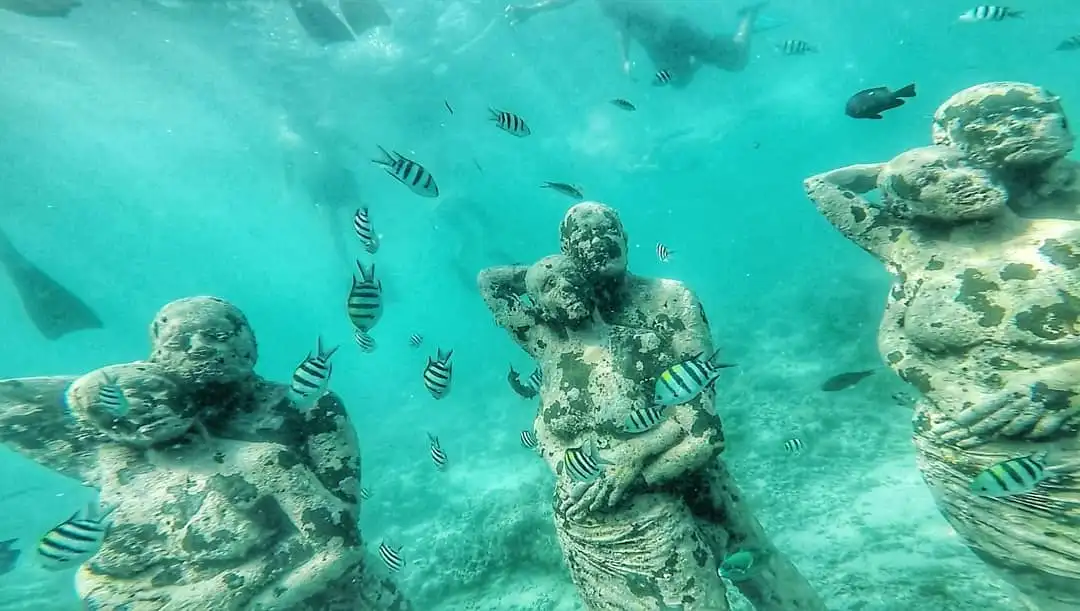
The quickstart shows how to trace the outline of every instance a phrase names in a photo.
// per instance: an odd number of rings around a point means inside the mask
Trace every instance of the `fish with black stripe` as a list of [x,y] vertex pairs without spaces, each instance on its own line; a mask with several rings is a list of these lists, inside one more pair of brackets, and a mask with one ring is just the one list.
[[674,251],[670,250],[665,244],[661,243],[657,243],[656,248],[656,252],[659,262],[665,263],[669,261],[672,254],[674,254]]
[[361,500],[367,500],[371,498],[371,493],[369,489],[365,487],[361,487],[359,492]]
[[39,541],[36,552],[41,565],[48,570],[60,570],[79,567],[99,551],[107,535],[110,524],[107,519],[115,507],[107,507],[102,510],[98,505],[91,503],[87,508],[85,516],[80,516],[80,512],[75,512],[72,516],[43,535]]
[[99,388],[97,400],[97,407],[103,411],[117,418],[121,418],[127,414],[130,410],[130,404],[118,382],[115,377],[102,373],[105,383]]
[[428,433],[430,444],[430,452],[431,458],[437,469],[442,470],[446,469],[449,459],[441,447],[438,437],[432,435]]
[[785,441],[783,445],[786,452],[790,454],[799,454],[804,450],[805,446],[803,441],[798,438],[792,438]]
[[359,280],[353,275],[351,288],[347,300],[347,314],[354,327],[360,331],[369,332],[380,319],[383,311],[381,281],[376,279],[374,262],[369,268],[365,268],[360,261],[355,261],[361,276]]
[[354,215],[353,222],[354,230],[366,252],[370,254],[375,254],[380,246],[380,242],[378,237],[374,230],[370,217],[369,209],[365,206],[357,209]]
[[992,5],[981,5],[967,11],[960,15],[957,21],[964,22],[993,21],[1002,21],[1008,19],[1021,18],[1023,15],[1023,11],[1015,10],[1008,7]]
[[653,86],[660,86],[668,84],[671,80],[672,76],[669,70],[660,70],[654,74]]
[[577,482],[590,482],[595,480],[601,475],[604,466],[615,464],[610,461],[601,457],[596,447],[595,440],[591,439],[580,446],[566,449],[564,453],[563,463],[572,481]]
[[366,353],[370,353],[374,351],[377,346],[375,339],[367,333],[363,331],[357,330],[354,335],[355,341],[362,351]]
[[400,552],[402,548],[393,549],[384,542],[381,542],[379,548],[379,554],[387,569],[391,572],[399,572],[405,567],[405,561]]
[[428,356],[428,362],[423,371],[423,382],[430,394],[436,399],[442,399],[449,393],[452,379],[452,364],[450,360],[454,350],[444,353],[439,347],[435,360]]
[[625,99],[619,98],[610,100],[610,103],[620,109],[631,112],[636,110],[636,106],[631,102]]
[[328,388],[332,370],[331,358],[338,348],[337,346],[325,351],[319,336],[315,355],[310,353],[297,367],[294,371],[290,387],[290,399],[298,405],[308,402],[314,403],[324,395]]
[[421,164],[396,152],[390,153],[379,145],[379,149],[383,155],[383,159],[372,160],[372,162],[383,167],[387,173],[409,188],[413,192],[423,197],[434,198],[439,196],[439,191],[436,181],[429,171]]
[[490,116],[490,120],[496,122],[497,126],[504,131],[518,137],[525,137],[531,134],[531,130],[523,119],[519,116],[510,112],[489,108]]
[[654,391],[654,399],[656,404],[666,406],[676,405],[687,402],[698,396],[701,392],[714,383],[719,376],[722,369],[734,367],[734,364],[714,363],[713,360],[720,351],[716,350],[708,359],[702,359],[703,353],[699,353],[687,360],[673,365],[661,373],[656,379]]
[[787,56],[798,56],[810,53],[817,53],[818,49],[806,41],[795,39],[790,39],[776,45],[777,48],[780,53]]
[[520,439],[521,445],[527,449],[535,449],[537,446],[537,441],[534,434],[531,430],[522,430],[520,434]]
[[645,406],[647,407],[633,410],[626,418],[621,425],[620,430],[632,434],[638,434],[646,432],[657,426],[666,418],[667,406]]
[[409,341],[409,345],[414,348],[419,346],[423,344],[424,339],[422,335],[415,333],[410,336]]
[[1032,455],[1016,457],[999,462],[985,469],[975,476],[969,486],[971,492],[983,497],[1000,498],[1026,494],[1033,491],[1043,482],[1056,476],[1052,468],[1046,465],[1046,452],[1039,452]]

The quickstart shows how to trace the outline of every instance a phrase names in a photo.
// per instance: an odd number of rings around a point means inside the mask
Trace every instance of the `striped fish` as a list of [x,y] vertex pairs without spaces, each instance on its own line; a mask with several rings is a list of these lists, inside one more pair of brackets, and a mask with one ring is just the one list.
[[399,572],[405,567],[405,561],[401,555],[401,548],[395,549],[388,546],[385,542],[381,542],[378,550],[381,558],[389,571],[394,572]]
[[359,280],[354,276],[352,280],[352,285],[347,300],[347,314],[354,327],[359,330],[366,332],[371,330],[380,319],[383,311],[381,282],[375,278],[375,271],[374,262],[367,270],[359,261],[355,261],[361,276]]
[[376,343],[373,337],[365,332],[359,330],[355,332],[354,337],[357,344],[364,353],[371,353],[377,348]]
[[1022,11],[1015,10],[1008,7],[992,5],[982,5],[971,9],[963,13],[958,20],[962,22],[993,21],[1000,21],[1013,18],[1020,18],[1024,15]]
[[794,39],[790,39],[776,45],[776,47],[781,54],[789,56],[793,56],[804,55],[808,53],[816,53],[818,49],[806,41]]
[[786,452],[790,454],[798,454],[802,452],[805,446],[802,440],[798,438],[793,438],[784,442],[783,446]]
[[614,464],[609,461],[600,457],[593,440],[589,440],[581,446],[567,449],[564,454],[563,463],[572,480],[576,482],[591,482],[598,478],[603,470],[603,466]]
[[666,406],[656,407],[652,406],[648,406],[643,408],[634,410],[628,415],[620,427],[622,431],[632,434],[639,434],[650,430],[662,422],[666,415]]
[[1080,34],[1064,39],[1056,48],[1057,50],[1061,51],[1080,50]]
[[442,449],[438,437],[432,435],[428,432],[428,436],[430,441],[430,454],[433,462],[438,470],[443,470],[447,467],[448,461],[448,457]]
[[490,119],[495,122],[499,128],[517,137],[524,137],[530,135],[531,131],[523,119],[519,116],[511,112],[498,110],[493,108],[488,108],[491,114]]
[[545,181],[541,188],[546,188],[551,189],[559,193],[580,201],[580,200],[584,199],[582,188],[576,185],[558,182]]
[[424,339],[422,335],[414,333],[410,336],[409,341],[409,345],[412,347],[418,347],[422,344]]
[[76,512],[68,519],[43,535],[39,541],[36,551],[42,566],[49,570],[62,570],[68,568],[77,568],[96,554],[101,548],[110,525],[107,520],[114,508],[109,506],[103,510],[95,504],[89,504],[85,517],[80,517],[80,512]]
[[661,243],[657,243],[656,248],[656,253],[659,261],[664,263],[668,262],[670,258],[673,253],[665,244]]
[[368,207],[362,207],[357,209],[354,215],[353,222],[354,230],[365,250],[370,254],[376,254],[380,244],[378,236],[375,233],[370,218]]
[[537,441],[532,431],[528,430],[522,430],[520,434],[520,441],[522,446],[528,449],[533,449],[537,446]]
[[539,392],[543,381],[543,374],[541,369],[538,365],[528,378],[527,382],[528,386],[537,392]]
[[317,349],[315,355],[309,354],[297,367],[293,374],[290,389],[290,398],[294,403],[299,404],[312,400],[317,401],[327,391],[332,371],[331,358],[338,348],[337,346],[325,351],[320,336],[317,340]]
[[103,411],[117,418],[125,416],[130,411],[130,403],[124,394],[115,377],[102,373],[106,383],[99,388],[97,402],[97,407]]
[[382,166],[386,172],[405,185],[418,195],[425,197],[434,198],[439,196],[439,189],[433,176],[419,163],[403,156],[396,152],[390,153],[380,146],[379,148],[383,155],[383,160],[371,160],[376,164]]
[[631,102],[625,99],[619,98],[610,100],[610,103],[619,108],[623,110],[630,111],[635,111],[636,109],[635,105]]
[[983,497],[999,498],[1025,494],[1032,491],[1052,475],[1045,462],[1045,452],[1014,458],[999,462],[981,471],[972,481],[970,485],[971,492]]
[[655,382],[654,399],[656,404],[666,406],[676,405],[687,402],[693,399],[718,378],[721,369],[735,366],[731,364],[716,364],[711,361],[719,351],[718,349],[709,359],[702,359],[702,352],[685,361],[673,365],[660,374]]
[[667,70],[659,70],[655,75],[652,85],[659,86],[665,85],[670,82],[672,74]]
[[360,497],[362,500],[366,500],[370,499],[371,495],[370,490],[365,487],[361,487],[360,492]]
[[452,377],[452,364],[449,362],[454,350],[444,353],[439,347],[436,359],[428,358],[428,362],[423,372],[423,382],[430,394],[436,399],[442,399],[449,393]]

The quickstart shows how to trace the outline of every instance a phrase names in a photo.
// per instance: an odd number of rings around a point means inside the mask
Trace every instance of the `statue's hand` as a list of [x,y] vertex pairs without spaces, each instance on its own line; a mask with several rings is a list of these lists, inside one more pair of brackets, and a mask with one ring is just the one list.
[[596,480],[579,484],[571,491],[569,498],[565,500],[562,508],[569,518],[580,518],[589,513],[615,507],[623,498],[628,489],[641,476],[642,464],[635,463],[622,463],[610,468]]
[[963,410],[953,419],[937,424],[930,431],[944,442],[967,448],[981,445],[995,437],[1020,438],[1035,440],[1048,438],[1058,433],[1066,424],[1070,424],[1080,416],[1080,401],[1073,401],[1078,393],[1071,390],[1054,388],[1045,382],[1037,382],[1029,384],[1014,386],[995,395],[988,400]]
[[876,188],[878,178],[885,165],[884,163],[873,163],[869,164],[859,164],[848,166],[827,172],[821,176],[825,181],[844,189],[848,189],[859,194],[864,194]]

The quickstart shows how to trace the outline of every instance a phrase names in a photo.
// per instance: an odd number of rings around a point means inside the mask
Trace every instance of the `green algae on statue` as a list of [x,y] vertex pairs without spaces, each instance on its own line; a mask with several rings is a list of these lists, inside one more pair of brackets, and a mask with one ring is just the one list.
[[[821,213],[844,235],[885,264],[895,276],[879,332],[879,348],[889,366],[924,395],[915,406],[913,425],[919,466],[944,516],[974,552],[1020,590],[1029,608],[1040,611],[1062,611],[1080,608],[1080,542],[1074,531],[1080,514],[1080,480],[1069,474],[1080,462],[1080,398],[1080,173],[1080,163],[1066,159],[1074,144],[1059,98],[1044,89],[1024,83],[996,82],[971,87],[954,95],[936,111],[932,128],[933,145],[904,152],[889,162],[849,166],[808,178],[804,186]],[[1045,451],[1066,476],[1025,496],[986,498],[970,490],[971,479],[995,462]],[[876,188],[880,191],[880,205],[863,196]]]
[[[40,464],[99,489],[102,501],[115,508],[113,524],[100,553],[81,567],[76,577],[76,591],[90,608],[127,610],[322,611],[329,609],[406,610],[411,608],[363,547],[357,524],[360,456],[356,437],[340,398],[328,393],[309,412],[297,413],[285,399],[288,387],[261,379],[253,370],[257,357],[256,341],[246,318],[235,306],[214,297],[178,299],[162,308],[151,325],[150,360],[107,366],[80,377],[46,377],[0,381],[0,442]],[[95,399],[106,375],[117,380],[131,405],[123,419],[97,408]]]
[[[556,475],[555,526],[572,578],[588,608],[597,611],[651,611],[678,607],[687,611],[722,611],[728,608],[725,586],[716,571],[723,556],[736,549],[750,547],[762,550],[763,571],[737,585],[758,611],[824,610],[823,604],[794,566],[772,545],[746,505],[730,474],[717,458],[724,446],[721,424],[713,408],[711,389],[687,403],[673,407],[665,420],[647,433],[632,435],[620,430],[628,414],[651,403],[654,378],[669,366],[700,352],[712,354],[710,334],[697,297],[679,282],[638,277],[626,271],[626,235],[614,209],[588,201],[570,208],[561,226],[562,255],[546,257],[531,266],[494,267],[481,272],[478,282],[483,298],[498,322],[539,363],[544,373],[540,408],[534,424],[540,453]],[[563,463],[565,450],[593,440],[606,460],[613,462],[595,482],[574,484]],[[527,293],[531,307],[517,297]]]

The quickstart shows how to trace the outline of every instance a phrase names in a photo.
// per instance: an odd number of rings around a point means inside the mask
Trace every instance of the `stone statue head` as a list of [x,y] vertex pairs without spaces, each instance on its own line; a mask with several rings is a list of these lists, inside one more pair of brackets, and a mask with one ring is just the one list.
[[569,326],[577,326],[591,317],[595,304],[591,287],[573,260],[563,255],[551,255],[543,258],[528,268],[525,278],[526,289],[529,296],[536,304],[545,320]]
[[561,251],[574,262],[588,281],[597,284],[621,279],[627,272],[627,235],[616,211],[607,205],[595,202],[582,202],[570,208],[560,224]]
[[187,384],[196,387],[231,384],[251,379],[258,356],[256,341],[251,327],[243,313],[233,305],[217,297],[193,297],[176,300],[164,306],[151,322],[150,335],[152,346],[150,361]]

